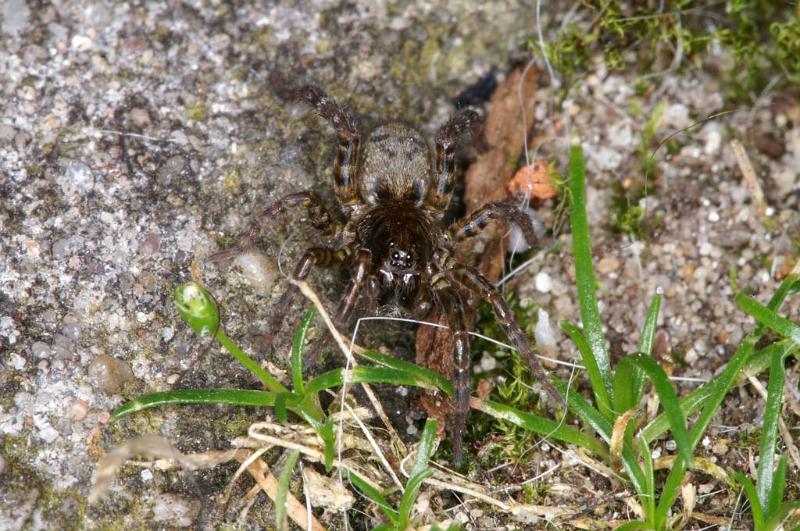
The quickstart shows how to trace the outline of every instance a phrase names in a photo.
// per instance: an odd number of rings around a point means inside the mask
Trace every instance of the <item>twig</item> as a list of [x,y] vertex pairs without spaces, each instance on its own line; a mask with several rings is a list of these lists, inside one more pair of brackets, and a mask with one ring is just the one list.
[[763,191],[751,163],[750,159],[739,140],[733,139],[730,143],[746,185],[749,191],[754,204],[756,206],[759,218],[762,222],[766,217],[766,211],[767,207]]
[[[276,500],[278,487],[278,481],[272,474],[268,466],[260,459],[255,461],[248,466],[248,471],[256,481],[264,492],[274,501]],[[302,528],[305,528],[310,519],[312,531],[325,531],[326,528],[312,515],[308,514],[305,506],[298,501],[291,493],[287,493],[286,501],[287,505],[287,515]]]

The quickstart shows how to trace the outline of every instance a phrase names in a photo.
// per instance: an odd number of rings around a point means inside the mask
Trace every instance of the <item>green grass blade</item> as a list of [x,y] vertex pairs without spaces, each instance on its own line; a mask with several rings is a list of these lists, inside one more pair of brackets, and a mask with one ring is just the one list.
[[603,458],[607,457],[608,453],[606,446],[594,437],[567,425],[530,413],[521,411],[510,406],[487,400],[480,400],[477,409],[498,419],[504,420],[529,431],[554,439],[582,447]]
[[785,318],[780,316],[774,311],[756,301],[748,296],[740,294],[736,298],[737,305],[744,311],[756,319],[759,323],[768,327],[779,333],[784,337],[790,339],[795,343],[800,344],[800,326]]
[[228,389],[187,389],[147,394],[139,397],[122,405],[112,413],[111,420],[116,421],[132,413],[143,410],[170,404],[226,404],[244,406],[275,406],[276,393],[254,390]]
[[352,484],[380,508],[393,525],[390,528],[394,529],[399,519],[399,514],[379,491],[353,471],[347,470],[347,477]]
[[291,368],[292,384],[295,392],[302,394],[304,391],[303,368],[303,348],[307,334],[316,313],[316,307],[312,306],[301,321],[294,334],[291,352]]
[[656,508],[655,475],[651,452],[648,443],[642,436],[636,438],[642,462],[643,491],[638,493],[643,510],[646,518],[650,521],[654,518]]
[[418,381],[428,383],[420,386],[432,389],[437,388],[445,392],[448,396],[452,396],[453,392],[453,387],[451,381],[434,371],[400,359],[373,351],[364,351],[360,356],[371,361],[377,365],[401,371],[415,376]]
[[426,421],[420,439],[416,454],[415,463],[410,475],[413,476],[418,474],[428,467],[428,462],[433,452],[436,438],[437,424],[436,419],[429,417]]
[[649,530],[653,529],[652,524],[644,521],[631,521],[623,524],[615,528],[615,531],[624,531],[645,530]]
[[432,474],[428,462],[433,451],[436,436],[437,422],[434,418],[427,418],[417,449],[414,467],[412,469],[409,479],[404,488],[404,492],[399,507],[399,519],[397,528],[404,531],[408,526],[412,509],[417,496],[424,480]]
[[674,388],[665,372],[652,357],[642,354],[635,354],[622,359],[620,364],[634,364],[647,374],[653,383],[669,421],[672,434],[678,448],[679,454],[683,456],[687,466],[691,466],[693,449],[690,445],[688,432],[685,419],[681,411],[680,405]]
[[[693,452],[709,425],[746,361],[752,354],[756,343],[763,333],[763,329],[758,327],[755,332],[748,335],[740,344],[729,363],[716,380],[712,387],[712,393],[705,399],[701,413],[690,431],[689,438],[690,447]],[[664,526],[669,509],[679,493],[679,488],[687,468],[687,464],[680,454],[678,455],[662,489],[662,494],[657,507],[655,521],[656,527]]]
[[[643,391],[645,373],[637,367],[634,367],[626,386],[622,385],[623,381],[619,379],[619,375],[615,373],[615,397],[616,411],[621,412],[638,407]],[[656,294],[653,299],[648,310],[647,316],[640,337],[638,351],[648,356],[652,354],[653,345],[658,317],[661,305],[662,299],[661,295]],[[621,399],[618,394],[622,388],[626,398]]]
[[604,380],[596,359],[582,331],[577,327],[565,321],[562,320],[561,327],[573,341],[578,349],[590,380],[598,411],[609,420],[613,420],[614,416],[612,411],[610,399],[606,389]]
[[284,531],[288,530],[287,512],[287,495],[292,472],[297,462],[300,453],[299,450],[293,450],[289,456],[280,473],[275,501],[276,527],[277,531]]
[[[356,366],[350,370],[348,383],[381,383],[421,387],[429,389],[436,389],[435,385],[428,380],[419,379],[417,375],[396,370],[392,368],[378,367]],[[306,386],[306,394],[312,394],[318,393],[323,390],[343,386],[347,372],[340,368],[322,374],[310,381]]]
[[290,391],[263,368],[228,338],[222,329],[219,329],[215,335],[216,340],[245,367],[261,381],[265,387],[271,391],[278,393],[285,393]]
[[[785,523],[784,520],[793,511],[800,509],[800,501],[793,501],[782,505],[779,508],[776,512],[767,514],[767,519],[764,525],[764,529],[770,531],[778,529],[780,524]],[[797,531],[798,527],[797,526],[790,528],[794,531]],[[786,526],[780,529],[787,529]],[[796,521],[796,515],[795,517],[795,523]]]
[[771,493],[777,486],[774,480],[774,469],[775,451],[778,440],[778,428],[780,417],[785,377],[784,364],[784,353],[776,352],[773,357],[768,384],[768,390],[760,439],[759,456],[756,479],[756,486],[760,502],[763,507],[768,508],[771,503]]
[[571,196],[570,215],[575,264],[576,280],[583,331],[595,360],[607,394],[611,395],[613,391],[612,370],[603,332],[596,296],[596,287],[592,261],[591,244],[586,207],[584,183],[585,173],[583,151],[579,142],[574,142],[570,147],[569,170],[569,182]]
[[770,491],[766,506],[766,512],[771,515],[777,513],[782,505],[785,487],[787,471],[787,458],[784,454],[780,460],[774,476],[772,479],[772,487]]
[[567,400],[569,410],[580,417],[585,423],[592,427],[599,436],[608,444],[610,444],[613,431],[613,426],[612,422],[601,414],[594,408],[575,390],[568,391],[567,386],[558,380],[553,383]]
[[319,427],[318,432],[324,443],[324,447],[325,467],[327,473],[331,471],[335,455],[335,440],[333,418],[329,417],[324,424]]
[[[747,377],[759,374],[771,364],[771,359],[775,352],[787,352],[791,355],[796,354],[800,348],[791,346],[791,341],[785,340],[765,347],[752,355],[747,361],[745,366],[736,378],[735,385],[742,383]],[[701,409],[713,392],[717,380],[713,380],[694,390],[680,399],[681,410],[686,418]],[[641,434],[648,441],[653,441],[669,429],[669,422],[662,412],[642,429]]]
[[753,517],[755,530],[760,530],[764,528],[764,513],[755,486],[750,478],[741,473],[738,472],[734,474],[734,478],[743,488],[746,496],[751,506],[751,512]]

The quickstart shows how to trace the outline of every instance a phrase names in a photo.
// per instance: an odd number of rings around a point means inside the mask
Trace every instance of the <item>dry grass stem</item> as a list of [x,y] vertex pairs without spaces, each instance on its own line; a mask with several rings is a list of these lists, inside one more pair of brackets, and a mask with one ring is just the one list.
[[750,159],[741,143],[734,138],[730,143],[746,185],[750,193],[753,203],[757,209],[759,219],[763,221],[766,217],[766,212],[767,206],[763,191],[752,165]]

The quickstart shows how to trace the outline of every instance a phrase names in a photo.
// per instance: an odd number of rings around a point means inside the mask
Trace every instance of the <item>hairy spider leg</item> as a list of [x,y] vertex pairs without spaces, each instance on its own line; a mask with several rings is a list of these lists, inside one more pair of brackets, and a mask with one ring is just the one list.
[[458,141],[464,133],[469,132],[473,138],[481,138],[481,123],[479,114],[472,110],[463,110],[452,116],[439,130],[435,139],[435,151],[436,155],[434,180],[428,188],[425,200],[426,207],[442,215],[449,205],[455,185],[455,153]]
[[[338,307],[333,320],[334,327],[341,332],[342,328],[345,326],[357,303],[361,292],[367,283],[369,278],[368,276],[372,266],[372,254],[368,249],[360,248],[356,252],[354,258],[354,265],[350,283],[346,292]],[[306,355],[307,365],[311,365],[315,364],[321,352],[329,343],[331,336],[327,334],[317,340]]]
[[362,290],[367,282],[368,276],[372,268],[372,254],[368,249],[360,248],[356,252],[354,258],[354,265],[350,282],[346,292],[337,309],[333,322],[337,330],[343,328],[353,311],[357,303]]
[[503,220],[514,223],[521,229],[528,244],[532,246],[536,239],[531,219],[528,215],[518,208],[512,200],[487,203],[465,218],[451,225],[448,231],[454,242],[479,234],[492,220]]
[[[315,247],[306,251],[296,266],[292,276],[295,281],[304,281],[309,275],[312,269],[316,266],[330,268],[342,263],[348,253],[346,249],[319,248]],[[263,347],[265,352],[270,350],[275,336],[279,331],[299,289],[295,283],[290,283],[282,295],[270,320],[268,333],[264,341]]]
[[469,410],[470,387],[469,380],[470,348],[462,302],[458,293],[444,277],[443,273],[436,273],[432,279],[434,294],[446,318],[447,323],[453,335],[454,344],[453,361],[453,380],[454,387],[453,410],[449,420],[449,430],[451,434],[454,454],[453,463],[456,468],[461,466],[463,454],[463,439],[466,428],[466,422]]
[[287,209],[291,207],[304,206],[308,212],[307,221],[315,228],[323,231],[328,235],[332,235],[339,231],[339,225],[334,222],[330,213],[318,195],[310,190],[287,195],[263,210],[249,223],[248,227],[240,237],[236,245],[230,249],[212,254],[209,259],[215,261],[229,258],[242,252],[252,245],[263,224],[276,221],[278,217],[284,215]]
[[308,85],[297,88],[287,88],[281,76],[274,72],[270,76],[276,93],[281,99],[289,101],[303,101],[314,107],[322,118],[328,121],[334,129],[338,138],[338,151],[334,168],[335,191],[342,207],[350,206],[360,202],[358,191],[358,163],[361,135],[353,118],[320,88],[314,85]]
[[544,369],[534,354],[530,341],[516,320],[512,312],[501,295],[492,284],[492,283],[472,267],[460,264],[450,272],[452,277],[467,289],[478,292],[483,300],[491,305],[496,318],[503,328],[507,336],[514,346],[524,357],[535,378],[540,381],[551,398],[563,404],[564,400],[553,384],[549,380]]

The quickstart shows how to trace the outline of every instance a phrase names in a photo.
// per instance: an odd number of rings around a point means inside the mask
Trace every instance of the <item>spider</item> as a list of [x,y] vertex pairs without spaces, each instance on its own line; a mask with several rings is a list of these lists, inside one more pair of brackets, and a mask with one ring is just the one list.
[[[262,224],[275,221],[291,207],[303,207],[308,211],[306,221],[329,237],[326,246],[308,248],[291,274],[295,281],[304,281],[315,267],[346,267],[351,278],[332,320],[337,328],[345,327],[360,298],[365,298],[369,309],[390,306],[419,320],[435,314],[443,316],[453,335],[453,407],[447,423],[453,446],[453,464],[460,467],[470,398],[470,347],[465,321],[465,300],[477,296],[488,302],[515,348],[524,356],[533,373],[553,398],[560,400],[560,396],[535,357],[529,340],[495,286],[473,267],[459,262],[453,255],[454,244],[479,233],[491,220],[504,220],[517,224],[531,244],[535,238],[529,217],[508,201],[489,202],[463,219],[445,228],[442,219],[450,203],[456,179],[454,159],[458,141],[468,133],[476,140],[482,131],[478,114],[472,110],[457,111],[436,134],[433,158],[429,146],[418,131],[397,123],[383,125],[364,137],[352,117],[315,85],[287,88],[279,75],[272,74],[271,79],[277,96],[288,102],[306,102],[336,130],[338,150],[334,165],[334,188],[345,223],[338,222],[315,192],[307,191],[290,194],[258,213],[233,249],[217,253],[210,258],[216,260],[232,256],[253,244]],[[299,288],[291,282],[281,297],[270,323],[270,340],[277,332]]]

